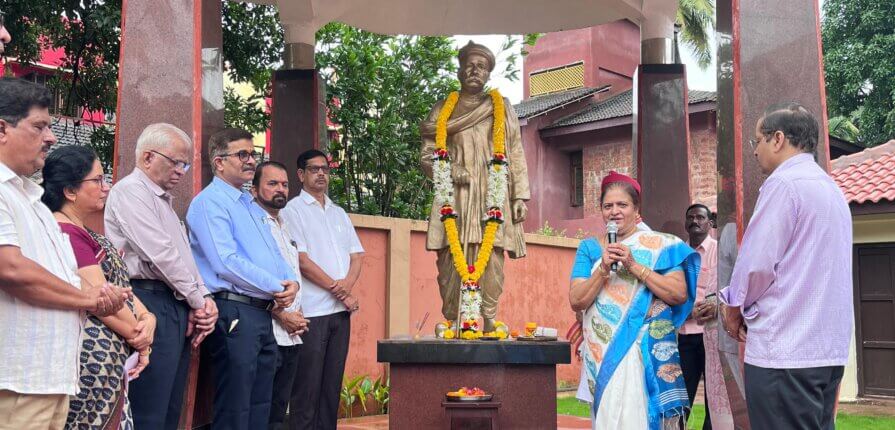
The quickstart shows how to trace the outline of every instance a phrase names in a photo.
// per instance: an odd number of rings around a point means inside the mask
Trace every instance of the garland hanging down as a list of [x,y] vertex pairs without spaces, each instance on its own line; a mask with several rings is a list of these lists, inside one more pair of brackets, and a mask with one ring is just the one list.
[[498,228],[504,221],[502,210],[507,188],[507,163],[505,145],[505,110],[504,101],[498,90],[494,89],[488,92],[493,102],[492,156],[489,166],[486,212],[483,216],[485,225],[482,242],[474,264],[468,265],[460,240],[456,220],[458,215],[453,206],[453,183],[450,157],[447,148],[447,123],[459,99],[459,93],[455,91],[448,96],[436,121],[435,147],[433,158],[434,197],[436,203],[440,205],[440,213],[455,268],[461,277],[460,329],[471,334],[465,338],[474,337],[473,333],[481,333],[478,323],[482,301],[478,282],[489,262]]

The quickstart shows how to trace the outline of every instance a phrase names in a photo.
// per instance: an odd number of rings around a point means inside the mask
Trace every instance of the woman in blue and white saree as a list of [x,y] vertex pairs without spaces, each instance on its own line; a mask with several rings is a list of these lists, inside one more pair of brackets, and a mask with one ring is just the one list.
[[640,202],[640,186],[636,181],[626,176],[612,172],[603,181],[600,206],[604,221],[617,223],[618,229],[617,243],[610,244],[592,239],[583,240],[577,252],[570,293],[570,302],[574,311],[584,311],[582,356],[588,392],[592,395],[592,429],[678,429],[690,407],[682,376],[676,339],[677,331],[692,311],[700,262],[699,254],[674,235],[638,229]]

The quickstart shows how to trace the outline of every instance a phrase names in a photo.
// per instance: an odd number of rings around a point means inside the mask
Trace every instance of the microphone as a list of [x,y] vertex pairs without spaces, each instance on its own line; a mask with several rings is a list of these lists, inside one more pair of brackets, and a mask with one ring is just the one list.
[[[609,245],[617,242],[618,225],[614,221],[610,221],[606,226],[607,230],[607,236]],[[618,263],[614,261],[611,265],[611,271],[616,272],[618,268]]]

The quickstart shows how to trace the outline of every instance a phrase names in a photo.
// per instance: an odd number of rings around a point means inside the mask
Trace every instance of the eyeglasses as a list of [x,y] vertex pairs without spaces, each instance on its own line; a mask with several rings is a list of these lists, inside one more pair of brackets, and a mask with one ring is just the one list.
[[322,172],[325,174],[329,174],[331,171],[331,167],[329,166],[307,166],[304,170],[312,174],[316,174],[320,172]]
[[762,138],[758,139],[750,139],[749,142],[751,146],[753,151],[762,143],[768,140],[772,137],[775,136],[777,132],[784,133],[778,130],[769,133],[762,130],[762,134],[763,134]]
[[182,161],[178,161],[173,159],[172,158],[154,150],[150,150],[149,152],[156,154],[164,158],[169,161],[173,165],[175,169],[181,169],[185,173],[189,171],[191,164]]
[[95,182],[98,186],[102,186],[104,185],[109,187],[110,183],[106,178],[105,176],[101,176],[95,178],[85,179],[77,182],[80,182],[78,183],[91,182]]
[[239,160],[244,163],[249,161],[250,158],[255,159],[260,158],[260,153],[256,151],[241,150],[234,153],[226,153],[218,155],[220,157],[237,156]]

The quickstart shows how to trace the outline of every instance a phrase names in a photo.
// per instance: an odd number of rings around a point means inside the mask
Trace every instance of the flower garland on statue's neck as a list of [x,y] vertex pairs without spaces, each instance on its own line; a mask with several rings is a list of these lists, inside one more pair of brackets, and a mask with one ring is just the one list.
[[440,207],[441,220],[443,224],[455,268],[461,276],[460,328],[468,340],[482,334],[478,321],[481,317],[481,299],[479,281],[489,261],[499,225],[504,222],[502,208],[506,197],[507,185],[507,160],[505,148],[505,110],[504,101],[498,90],[489,91],[493,106],[492,147],[492,157],[489,164],[488,185],[486,201],[485,226],[481,245],[474,264],[468,265],[460,240],[456,220],[458,216],[453,207],[453,182],[451,172],[451,162],[447,147],[447,123],[459,99],[459,92],[452,92],[447,98],[437,118],[436,127],[433,172],[435,201]]

